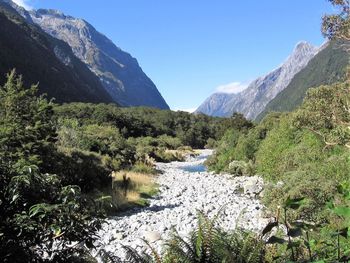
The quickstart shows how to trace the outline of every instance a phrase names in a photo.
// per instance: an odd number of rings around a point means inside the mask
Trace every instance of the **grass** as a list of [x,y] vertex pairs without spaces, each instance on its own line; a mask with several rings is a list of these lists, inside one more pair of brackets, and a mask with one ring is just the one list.
[[112,176],[113,183],[112,192],[112,196],[113,204],[114,202],[119,210],[125,210],[130,208],[134,206],[145,206],[149,205],[148,199],[158,193],[158,186],[155,182],[155,176],[149,174],[139,173],[131,171],[122,171],[118,172],[114,172]]

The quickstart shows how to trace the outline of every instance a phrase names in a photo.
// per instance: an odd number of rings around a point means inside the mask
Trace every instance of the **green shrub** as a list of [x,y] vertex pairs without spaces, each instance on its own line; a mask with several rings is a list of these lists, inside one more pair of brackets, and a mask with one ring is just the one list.
[[139,254],[134,249],[126,247],[128,258],[128,262],[140,262],[177,263],[181,263],[185,262],[194,263],[208,262],[213,263],[231,262],[250,263],[260,263],[265,262],[265,246],[263,241],[254,234],[238,229],[233,232],[227,232],[220,228],[217,223],[217,218],[211,219],[199,213],[197,227],[190,233],[188,237],[182,238],[175,231],[172,236],[165,244],[164,253],[159,256],[154,249],[152,255],[148,255],[147,253]]
[[37,86],[32,86],[28,88],[23,86],[22,78],[13,71],[7,76],[7,81],[4,86],[0,87],[0,208],[0,262],[44,262],[43,254],[55,262],[70,262],[84,254],[84,248],[70,245],[83,242],[91,248],[101,224],[97,213],[91,214],[91,210],[86,207],[86,202],[78,186],[65,184],[63,175],[54,175],[56,171],[50,173],[49,168],[59,160],[54,158],[51,163],[46,162],[48,158],[60,156],[54,144],[56,140],[56,124],[52,109],[52,104],[43,97],[36,97]]
[[237,142],[241,134],[238,131],[234,130],[227,130],[226,132],[219,142],[215,152],[214,155],[210,156],[206,162],[206,164],[209,168],[210,170],[214,170],[215,172],[219,172],[223,171],[227,166],[228,168],[229,163],[234,160],[234,153]]
[[211,138],[210,137],[207,141],[206,145],[205,146],[206,149],[212,149],[216,148],[218,143],[217,142],[215,139]]
[[176,149],[179,151],[188,152],[192,152],[193,150],[191,146],[181,146]]
[[147,174],[156,174],[157,172],[157,171],[153,166],[146,164],[142,162],[137,162],[132,166],[131,171],[138,173]]

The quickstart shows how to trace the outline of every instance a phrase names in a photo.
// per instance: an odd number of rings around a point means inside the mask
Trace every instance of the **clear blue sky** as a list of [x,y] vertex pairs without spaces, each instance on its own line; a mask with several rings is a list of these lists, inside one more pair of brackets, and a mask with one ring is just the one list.
[[67,14],[85,19],[93,25],[98,30],[113,40],[115,44],[136,57],[144,71],[154,82],[172,109],[184,109],[195,108],[219,86],[229,83],[236,82],[245,83],[276,68],[290,53],[298,41],[305,40],[315,45],[320,45],[325,41],[320,33],[320,25],[321,17],[324,13],[332,11],[332,7],[324,0],[183,0],[27,0],[27,4],[35,8],[47,8],[58,9]]

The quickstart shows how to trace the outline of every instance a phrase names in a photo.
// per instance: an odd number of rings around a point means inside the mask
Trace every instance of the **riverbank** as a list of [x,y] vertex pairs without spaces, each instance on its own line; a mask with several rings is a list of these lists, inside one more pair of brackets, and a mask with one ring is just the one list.
[[103,250],[122,258],[125,258],[123,246],[129,246],[140,252],[148,248],[142,239],[147,240],[157,251],[161,251],[162,246],[175,229],[183,237],[187,236],[189,232],[195,228],[198,211],[202,211],[210,217],[217,215],[221,209],[220,224],[224,229],[231,230],[240,227],[258,232],[262,230],[267,223],[267,219],[263,218],[263,207],[258,198],[259,194],[263,188],[263,181],[257,177],[245,177],[233,178],[229,175],[217,175],[206,171],[203,163],[212,152],[211,150],[202,150],[199,156],[188,158],[186,162],[157,163],[157,169],[162,172],[157,179],[160,194],[149,200],[151,206],[144,208],[135,208],[119,216],[109,218],[103,226],[103,230],[100,233],[101,238],[97,245],[99,251]]

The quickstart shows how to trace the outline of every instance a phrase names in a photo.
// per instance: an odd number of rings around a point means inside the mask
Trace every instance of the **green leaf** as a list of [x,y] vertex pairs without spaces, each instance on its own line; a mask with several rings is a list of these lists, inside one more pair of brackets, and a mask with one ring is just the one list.
[[17,201],[19,197],[19,194],[15,194],[15,196],[14,194],[10,203],[11,203],[11,204]]
[[348,207],[335,207],[333,210],[334,213],[339,216],[346,218],[350,218],[350,208]]

